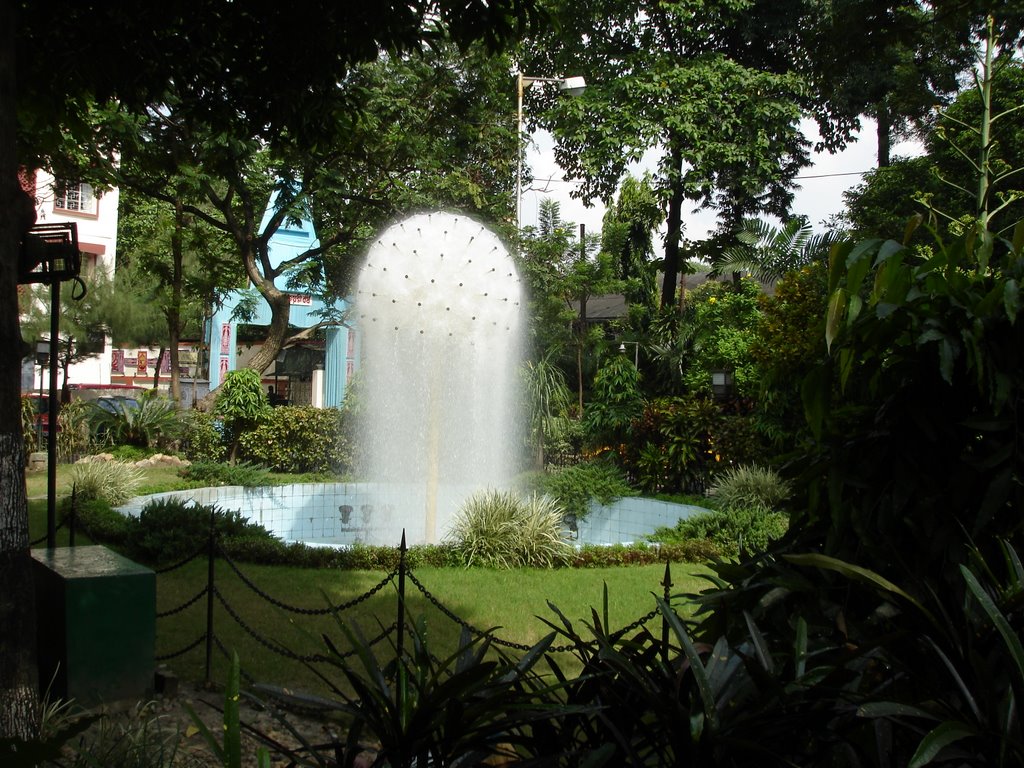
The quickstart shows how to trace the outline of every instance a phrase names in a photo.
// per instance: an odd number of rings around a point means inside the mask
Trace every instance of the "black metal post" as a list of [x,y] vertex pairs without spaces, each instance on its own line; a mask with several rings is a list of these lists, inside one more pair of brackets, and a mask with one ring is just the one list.
[[215,562],[216,549],[215,510],[211,510],[210,519],[208,549],[207,609],[205,663],[205,685],[210,687],[212,679],[211,675],[212,657],[214,634],[213,630]]
[[[662,619],[662,662],[667,665],[669,661],[669,625],[667,616],[663,614]],[[663,596],[667,609],[670,599],[670,592],[672,584],[670,569],[670,562],[666,560],[664,576],[662,581],[663,591]]]
[[48,425],[47,454],[47,549],[56,549],[56,495],[58,404],[57,399],[57,375],[59,343],[60,291],[60,280],[54,280],[51,284],[51,305],[50,328]]
[[406,557],[407,550],[405,529],[403,530],[400,548],[400,558],[398,580],[397,631],[396,650],[399,667],[401,666],[404,652],[405,618],[405,591]]
[[70,508],[68,519],[68,535],[69,539],[68,546],[72,547],[76,546],[77,504],[77,484],[73,484],[71,497]]

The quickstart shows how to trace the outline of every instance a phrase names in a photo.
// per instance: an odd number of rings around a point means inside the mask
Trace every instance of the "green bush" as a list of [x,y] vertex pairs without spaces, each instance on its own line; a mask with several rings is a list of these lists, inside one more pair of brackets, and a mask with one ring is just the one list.
[[84,455],[88,454],[93,446],[88,417],[89,407],[87,403],[79,400],[74,400],[61,406],[58,416],[57,448],[58,460],[65,463],[70,463]]
[[110,445],[130,445],[142,448],[156,447],[177,436],[179,424],[175,403],[151,390],[144,390],[134,402],[125,398],[108,398],[103,407],[97,404],[89,404],[89,422],[96,439]]
[[582,519],[589,513],[591,502],[595,500],[602,504],[609,504],[619,498],[636,495],[636,491],[629,486],[622,472],[610,462],[595,461],[575,465],[549,473],[539,473],[531,474],[527,481],[529,488],[554,498],[567,515],[575,515],[577,519]]
[[214,404],[214,413],[223,420],[226,440],[229,446],[229,460],[235,462],[241,436],[257,427],[271,412],[267,394],[263,389],[259,373],[251,369],[243,368],[228,373],[217,393]]
[[190,501],[177,499],[160,499],[152,501],[144,507],[138,518],[132,519],[125,545],[131,557],[147,562],[156,563],[176,560],[195,554],[209,539],[211,520],[218,536],[224,541],[234,541],[248,539],[267,541],[277,541],[270,533],[260,525],[249,521],[236,512],[224,512],[212,506],[203,506]]
[[142,474],[141,470],[129,463],[117,461],[92,461],[73,465],[70,476],[78,500],[82,502],[94,500],[101,500],[115,507],[125,503],[137,493]]
[[709,540],[723,555],[734,556],[743,551],[764,551],[770,542],[780,538],[788,529],[789,518],[785,513],[768,511],[761,508],[737,508],[703,512],[678,522],[674,528],[660,528],[650,538],[653,542],[676,543],[695,540]]
[[26,459],[29,453],[39,450],[38,441],[38,432],[36,422],[37,415],[36,410],[37,406],[37,402],[35,398],[27,397],[21,397],[21,419],[23,436],[25,445]]
[[752,509],[766,512],[778,510],[789,497],[791,490],[790,485],[769,468],[750,466],[741,466],[728,469],[719,476],[709,492],[717,501],[720,509]]
[[[92,541],[120,547],[126,542],[133,522],[131,518],[111,508],[110,504],[100,499],[82,500],[76,496],[75,525],[86,533]],[[62,504],[62,510],[66,517],[70,512],[71,498],[67,497]]]
[[721,556],[724,552],[713,542],[706,539],[688,539],[675,542],[663,542],[658,545],[640,543],[605,546],[599,545],[585,545],[571,555],[567,565],[576,568],[598,568],[673,562],[701,563],[710,561]]
[[305,406],[284,406],[272,409],[253,430],[240,436],[239,443],[241,457],[258,463],[274,471],[291,473],[335,471],[343,471],[352,463],[342,423],[341,412],[337,409],[324,409]]
[[218,421],[213,415],[194,409],[179,413],[180,449],[183,455],[192,462],[222,462],[227,454]]
[[143,460],[157,453],[156,449],[145,448],[129,445],[116,445],[108,451],[116,461],[134,462]]
[[563,538],[563,510],[557,502],[549,497],[535,495],[525,498],[511,491],[486,490],[470,497],[456,515],[448,537],[453,543],[467,566],[478,565],[503,568],[527,566],[546,567],[562,564],[568,554],[568,544]]
[[196,462],[178,471],[179,476],[197,485],[211,486],[236,485],[246,487],[256,487],[271,484],[266,471],[249,463],[229,464],[213,462]]

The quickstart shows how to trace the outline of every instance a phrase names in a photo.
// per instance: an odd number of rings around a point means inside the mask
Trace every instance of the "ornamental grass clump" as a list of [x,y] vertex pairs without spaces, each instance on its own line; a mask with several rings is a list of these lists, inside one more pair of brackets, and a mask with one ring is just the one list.
[[747,510],[778,511],[791,494],[790,484],[769,468],[753,466],[741,466],[725,470],[717,479],[709,494],[716,499],[718,508],[730,510],[743,509]]
[[101,500],[114,507],[124,504],[136,494],[142,478],[142,471],[132,464],[119,461],[94,461],[74,465],[71,471],[71,478],[78,501],[83,502],[95,500]]
[[544,496],[523,497],[509,491],[500,491],[491,489],[472,495],[457,513],[448,535],[465,566],[480,566],[500,568],[531,567],[551,567],[564,563],[570,551],[570,547],[563,537],[563,510],[554,500]]

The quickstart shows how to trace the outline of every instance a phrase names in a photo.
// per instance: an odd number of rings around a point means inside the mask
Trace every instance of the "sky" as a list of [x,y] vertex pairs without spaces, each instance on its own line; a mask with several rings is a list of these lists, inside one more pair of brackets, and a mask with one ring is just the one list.
[[[858,140],[841,153],[834,155],[826,153],[814,155],[813,164],[801,173],[793,207],[794,215],[806,215],[816,231],[824,230],[823,222],[843,209],[842,193],[860,182],[862,173],[875,167],[877,145],[874,122],[865,118]],[[562,171],[554,161],[552,137],[546,132],[538,131],[531,135],[532,141],[526,158],[534,177],[533,185],[523,191],[522,216],[524,226],[535,225],[541,199],[548,197],[559,200],[562,220],[585,224],[588,234],[600,232],[604,208],[598,201],[591,209],[569,196],[576,183],[563,180]],[[685,238],[693,240],[702,239],[715,225],[713,212],[694,213],[691,208],[684,208]],[[892,156],[918,154],[921,150],[914,142],[895,145]],[[645,166],[653,169],[656,155],[648,154],[650,159],[633,170],[634,175],[642,175]],[[803,129],[813,143],[818,136],[813,122],[806,121]]]

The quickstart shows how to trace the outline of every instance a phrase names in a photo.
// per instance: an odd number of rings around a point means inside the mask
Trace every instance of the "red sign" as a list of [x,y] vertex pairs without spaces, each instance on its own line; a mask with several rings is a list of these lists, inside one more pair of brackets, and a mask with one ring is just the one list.
[[124,373],[124,357],[123,350],[117,349],[113,349],[111,355],[111,373]]
[[222,324],[220,354],[225,355],[230,354],[231,338],[231,325],[227,323]]
[[148,352],[141,350],[137,354],[137,372],[140,374],[147,374],[148,358]]

